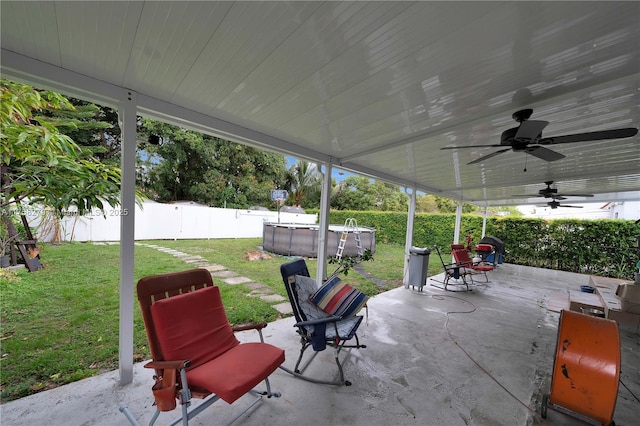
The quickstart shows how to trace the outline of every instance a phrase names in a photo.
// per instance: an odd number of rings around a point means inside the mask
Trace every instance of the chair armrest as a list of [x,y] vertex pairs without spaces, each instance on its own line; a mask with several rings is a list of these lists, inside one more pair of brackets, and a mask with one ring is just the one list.
[[314,320],[302,321],[295,324],[294,325],[295,327],[313,325],[323,324],[330,323],[334,323],[343,319],[342,317],[336,316],[330,316],[332,317],[328,317]]
[[445,264],[445,269],[450,270],[457,270],[461,273],[464,272],[469,265],[468,265],[464,263],[453,263],[449,264]]
[[160,370],[163,369],[174,369],[178,370],[186,368],[191,364],[191,360],[175,360],[171,361],[150,361],[143,366],[146,368],[151,368]]
[[264,343],[264,337],[262,331],[262,329],[266,327],[268,323],[264,322],[262,323],[248,324],[244,325],[234,326],[233,325],[232,330],[234,333],[236,332],[248,330],[255,330],[258,332],[259,336],[260,342]]
[[[158,370],[164,370],[162,378],[154,376],[156,383],[152,389],[154,392],[154,397],[159,410],[162,411],[169,411],[175,408],[175,404],[177,380],[178,374],[180,379],[179,394],[183,404],[188,404],[191,399],[191,391],[189,388],[186,369],[191,364],[191,360],[152,361],[144,365],[145,368],[152,368]],[[167,391],[168,395],[164,394],[165,389],[172,389]],[[177,374],[170,371],[174,370]],[[166,373],[167,370],[172,373]]]
[[244,325],[234,326],[232,328],[233,332],[243,331],[248,330],[253,330],[253,329],[257,330],[261,330],[266,327],[268,323],[264,322],[265,323],[248,324]]

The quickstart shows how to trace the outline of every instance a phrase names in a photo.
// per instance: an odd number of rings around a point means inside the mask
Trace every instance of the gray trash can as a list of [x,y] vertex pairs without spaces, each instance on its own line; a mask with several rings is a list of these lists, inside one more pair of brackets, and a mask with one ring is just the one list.
[[429,257],[431,250],[428,248],[411,247],[409,251],[410,256],[409,261],[408,279],[407,286],[411,286],[415,289],[416,285],[419,291],[421,291],[427,280]]

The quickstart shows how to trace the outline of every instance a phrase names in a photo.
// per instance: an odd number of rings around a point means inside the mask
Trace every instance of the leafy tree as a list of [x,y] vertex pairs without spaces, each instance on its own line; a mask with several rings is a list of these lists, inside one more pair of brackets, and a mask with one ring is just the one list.
[[316,208],[319,206],[321,193],[322,177],[318,171],[316,165],[303,160],[299,160],[289,168],[287,178],[286,187],[290,193],[288,204],[296,205],[305,208]]
[[38,90],[28,85],[13,82],[2,79],[1,83],[2,91],[2,106],[0,112],[2,128],[0,150],[1,170],[3,190],[0,207],[6,208],[10,205],[24,200],[30,202],[52,207],[57,214],[61,215],[72,206],[77,208],[80,215],[94,208],[103,209],[103,200],[112,206],[118,205],[120,188],[120,168],[102,163],[92,156],[90,151],[81,147],[70,138],[62,133],[42,112],[46,109],[50,111],[65,110],[74,110],[73,105],[62,95],[49,91]]
[[369,210],[392,211],[406,211],[408,202],[407,197],[397,186],[379,181],[373,181],[368,178],[360,176],[350,176],[342,182],[334,187],[331,198],[331,207],[341,210]]
[[70,104],[75,107],[71,109],[43,109],[41,116],[45,117],[48,122],[56,126],[60,132],[67,135],[79,145],[87,148],[92,152],[93,156],[103,162],[119,166],[121,146],[121,132],[118,122],[118,116],[116,111],[108,107],[100,106],[84,101],[73,98],[68,98]]
[[434,195],[428,194],[421,195],[416,195],[416,211],[423,213],[438,213],[438,207]]
[[376,199],[371,190],[371,183],[369,179],[361,176],[350,176],[333,188],[330,203],[331,207],[340,210],[373,210],[375,205]]
[[[447,198],[443,197],[435,196],[435,201],[439,212],[444,213],[455,213],[457,204],[454,200]],[[478,210],[477,206],[472,204],[463,202],[462,209],[462,213],[470,213]]]
[[387,211],[407,211],[408,207],[408,196],[396,185],[380,181],[375,181],[372,186],[373,193],[376,198],[376,210]]
[[142,119],[141,133],[145,134],[157,144],[148,144],[139,157],[138,182],[146,195],[158,201],[190,200],[211,206],[234,208],[247,208],[253,205],[267,205],[270,201],[270,190],[284,187],[286,173],[285,160],[283,155],[260,150],[149,119]]

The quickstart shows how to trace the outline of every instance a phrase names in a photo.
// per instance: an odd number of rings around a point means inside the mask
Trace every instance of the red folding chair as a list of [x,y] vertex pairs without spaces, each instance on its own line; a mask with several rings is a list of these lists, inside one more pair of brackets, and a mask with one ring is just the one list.
[[490,265],[475,263],[470,259],[468,251],[464,248],[453,248],[452,244],[452,254],[456,265],[469,269],[478,273],[483,273],[485,277],[485,282],[489,283],[487,272],[493,271],[494,267]]
[[435,286],[441,288],[447,291],[454,291],[448,289],[448,285],[450,285],[450,280],[452,277],[457,283],[451,283],[451,285],[458,285],[457,282],[461,278],[462,284],[466,287],[466,291],[470,291],[469,284],[467,281],[467,275],[471,280],[471,284],[473,284],[472,270],[462,267],[454,263],[445,263],[440,251],[438,245],[433,245],[444,269],[444,277],[443,281],[438,281],[431,277],[430,280],[439,282],[445,285],[443,287]]
[[[182,416],[170,423],[188,425],[189,420],[219,399],[231,404],[245,394],[252,393],[258,397],[236,419],[262,399],[262,396],[279,397],[280,393],[271,391],[268,376],[278,368],[285,360],[284,350],[263,342],[262,330],[268,323],[234,327],[229,324],[218,287],[213,285],[211,273],[203,268],[188,271],[152,276],[141,279],[136,286],[147,334],[152,360],[144,366],[155,369],[155,384],[152,388],[157,408],[150,425],[155,422],[161,411],[170,411],[176,408],[178,400],[182,406]],[[233,332],[251,329],[258,330],[260,342],[239,343]],[[127,408],[120,408],[133,425],[137,423]],[[190,410],[192,397],[205,399]],[[264,380],[267,391],[258,391],[253,388]]]

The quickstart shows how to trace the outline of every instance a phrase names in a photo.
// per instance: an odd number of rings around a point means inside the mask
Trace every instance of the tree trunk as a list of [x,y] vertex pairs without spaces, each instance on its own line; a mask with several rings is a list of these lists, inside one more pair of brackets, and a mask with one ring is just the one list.
[[11,265],[13,266],[17,265],[16,243],[18,239],[18,231],[14,224],[9,215],[3,215],[3,219],[7,228],[9,234],[10,246]]
[[7,166],[3,164],[4,165],[0,165],[0,181],[2,184],[2,191],[5,195],[4,199],[7,204],[2,207],[2,218],[8,231],[11,260],[11,265],[15,266],[17,263],[16,246],[15,244],[18,238],[18,231],[11,219],[9,198],[10,190],[10,180]]

